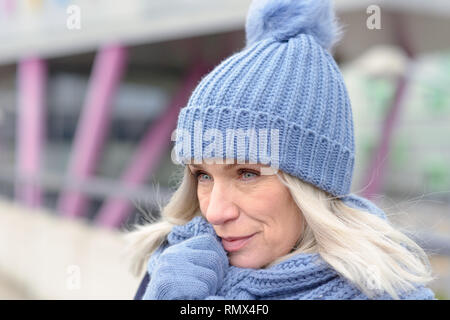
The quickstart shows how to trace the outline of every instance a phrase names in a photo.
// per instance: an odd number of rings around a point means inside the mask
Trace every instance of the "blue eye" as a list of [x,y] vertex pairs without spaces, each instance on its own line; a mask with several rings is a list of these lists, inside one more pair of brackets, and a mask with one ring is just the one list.
[[246,172],[245,174],[244,172],[244,177],[248,178],[253,176],[254,175],[256,174],[250,172]]
[[253,178],[259,175],[256,173],[244,170],[243,172],[242,170],[242,176],[244,180],[252,179]]
[[[204,176],[209,177],[208,175],[202,172],[197,172],[195,176],[196,176],[197,179],[199,179],[199,178]],[[205,179],[208,180],[210,179]],[[202,180],[201,178],[200,180]]]

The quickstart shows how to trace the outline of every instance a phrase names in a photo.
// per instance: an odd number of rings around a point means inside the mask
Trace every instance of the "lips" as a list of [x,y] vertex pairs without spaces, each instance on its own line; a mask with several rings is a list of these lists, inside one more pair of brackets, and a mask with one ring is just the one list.
[[252,238],[255,234],[252,234],[252,235],[244,237],[234,237],[222,238],[222,242],[223,246],[226,251],[231,252],[237,251],[244,247]]

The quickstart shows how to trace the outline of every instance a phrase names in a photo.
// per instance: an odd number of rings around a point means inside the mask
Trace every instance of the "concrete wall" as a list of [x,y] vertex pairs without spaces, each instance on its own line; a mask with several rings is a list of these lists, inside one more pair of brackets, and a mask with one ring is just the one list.
[[53,214],[41,210],[37,211],[28,210],[2,199],[0,203],[0,299],[132,299],[141,279],[135,278],[128,271],[127,260],[123,258],[124,243],[120,232],[101,229],[88,225],[83,221],[75,221],[60,218]]

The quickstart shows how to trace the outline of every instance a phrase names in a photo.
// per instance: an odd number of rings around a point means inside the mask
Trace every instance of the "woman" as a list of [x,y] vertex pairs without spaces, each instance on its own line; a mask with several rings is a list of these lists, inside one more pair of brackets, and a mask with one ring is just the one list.
[[176,161],[185,167],[181,184],[163,209],[159,221],[139,227],[128,235],[133,256],[133,270],[137,276],[146,265],[146,274],[136,298],[143,299],[434,299],[434,293],[425,286],[433,277],[427,256],[416,243],[390,225],[385,213],[368,200],[349,193],[354,168],[354,145],[352,111],[344,82],[335,61],[328,51],[340,36],[330,0],[255,0],[250,8],[246,25],[247,44],[244,49],[228,58],[202,79],[179,116],[174,154]]

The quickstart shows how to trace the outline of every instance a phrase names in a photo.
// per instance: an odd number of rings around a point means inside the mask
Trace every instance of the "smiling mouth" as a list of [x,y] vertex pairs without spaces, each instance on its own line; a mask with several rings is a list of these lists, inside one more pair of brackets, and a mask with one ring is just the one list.
[[222,238],[222,242],[223,246],[226,251],[231,252],[237,251],[241,249],[252,239],[255,234],[246,237],[232,238]]

